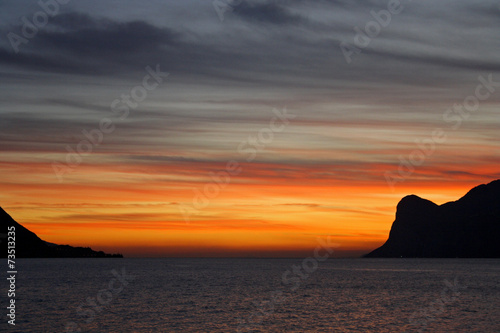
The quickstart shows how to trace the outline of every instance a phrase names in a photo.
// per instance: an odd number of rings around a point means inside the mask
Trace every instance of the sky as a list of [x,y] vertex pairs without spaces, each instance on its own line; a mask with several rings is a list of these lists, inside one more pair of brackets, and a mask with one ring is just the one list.
[[358,256],[380,246],[387,239],[399,199],[412,193],[440,204],[460,198],[472,187],[500,178],[499,135],[500,75],[498,1],[402,1],[243,0],[133,1],[0,1],[0,205],[18,221],[46,241],[121,253],[129,257],[199,257],[224,256],[273,257],[310,256],[320,240],[328,237],[337,243],[336,256]]

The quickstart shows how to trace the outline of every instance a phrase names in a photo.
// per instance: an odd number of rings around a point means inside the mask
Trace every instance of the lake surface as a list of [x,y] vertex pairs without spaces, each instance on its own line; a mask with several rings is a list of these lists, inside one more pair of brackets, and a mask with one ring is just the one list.
[[8,325],[6,317],[7,294],[2,292],[3,321],[0,331],[11,332],[424,332],[500,332],[500,260],[492,259],[333,259],[321,262],[298,259],[17,259],[16,326]]

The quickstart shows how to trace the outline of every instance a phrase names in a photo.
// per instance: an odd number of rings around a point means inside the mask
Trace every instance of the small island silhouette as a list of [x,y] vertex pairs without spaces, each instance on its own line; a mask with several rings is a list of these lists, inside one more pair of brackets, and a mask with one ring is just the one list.
[[385,244],[364,256],[368,258],[384,257],[389,258],[393,257],[448,258],[500,258],[500,180],[496,180],[488,184],[475,187],[459,200],[439,205],[414,195],[407,196],[401,200],[397,206],[396,218],[392,226],[389,237]]
[[95,251],[88,247],[74,247],[67,245],[58,245],[43,241],[37,235],[18,223],[0,207],[0,221],[2,233],[0,235],[1,258],[6,258],[8,243],[14,241],[10,237],[9,231],[15,230],[15,254],[16,258],[112,258],[122,258],[122,254],[107,254],[102,251]]

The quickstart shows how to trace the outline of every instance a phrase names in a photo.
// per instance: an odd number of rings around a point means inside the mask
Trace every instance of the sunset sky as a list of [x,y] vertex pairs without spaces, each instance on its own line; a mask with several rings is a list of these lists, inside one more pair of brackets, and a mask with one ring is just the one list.
[[[500,115],[499,1],[403,1],[389,13],[389,1],[297,1],[175,1],[72,1],[62,4],[43,9],[36,1],[0,1],[0,204],[12,217],[46,241],[122,253],[126,256],[309,256],[320,239],[329,235],[339,245],[336,256],[353,256],[368,252],[386,241],[399,199],[413,193],[440,204],[460,198],[474,186],[500,178]],[[367,27],[372,37],[356,35]]]

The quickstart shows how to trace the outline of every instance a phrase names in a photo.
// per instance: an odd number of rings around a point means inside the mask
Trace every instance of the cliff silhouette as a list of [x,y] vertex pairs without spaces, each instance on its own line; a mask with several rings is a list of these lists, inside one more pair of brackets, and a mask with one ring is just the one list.
[[414,195],[405,196],[397,206],[396,218],[392,226],[388,239],[385,244],[364,256],[369,258],[384,257],[461,258],[500,258],[500,180],[496,180],[488,184],[475,187],[459,200],[439,205]]
[[95,251],[88,247],[74,247],[67,245],[59,245],[46,242],[42,240],[35,234],[18,223],[0,207],[0,219],[1,231],[0,238],[1,258],[7,258],[7,249],[9,240],[8,235],[9,227],[15,226],[15,254],[16,258],[86,258],[123,257],[121,254],[107,254],[101,251]]

